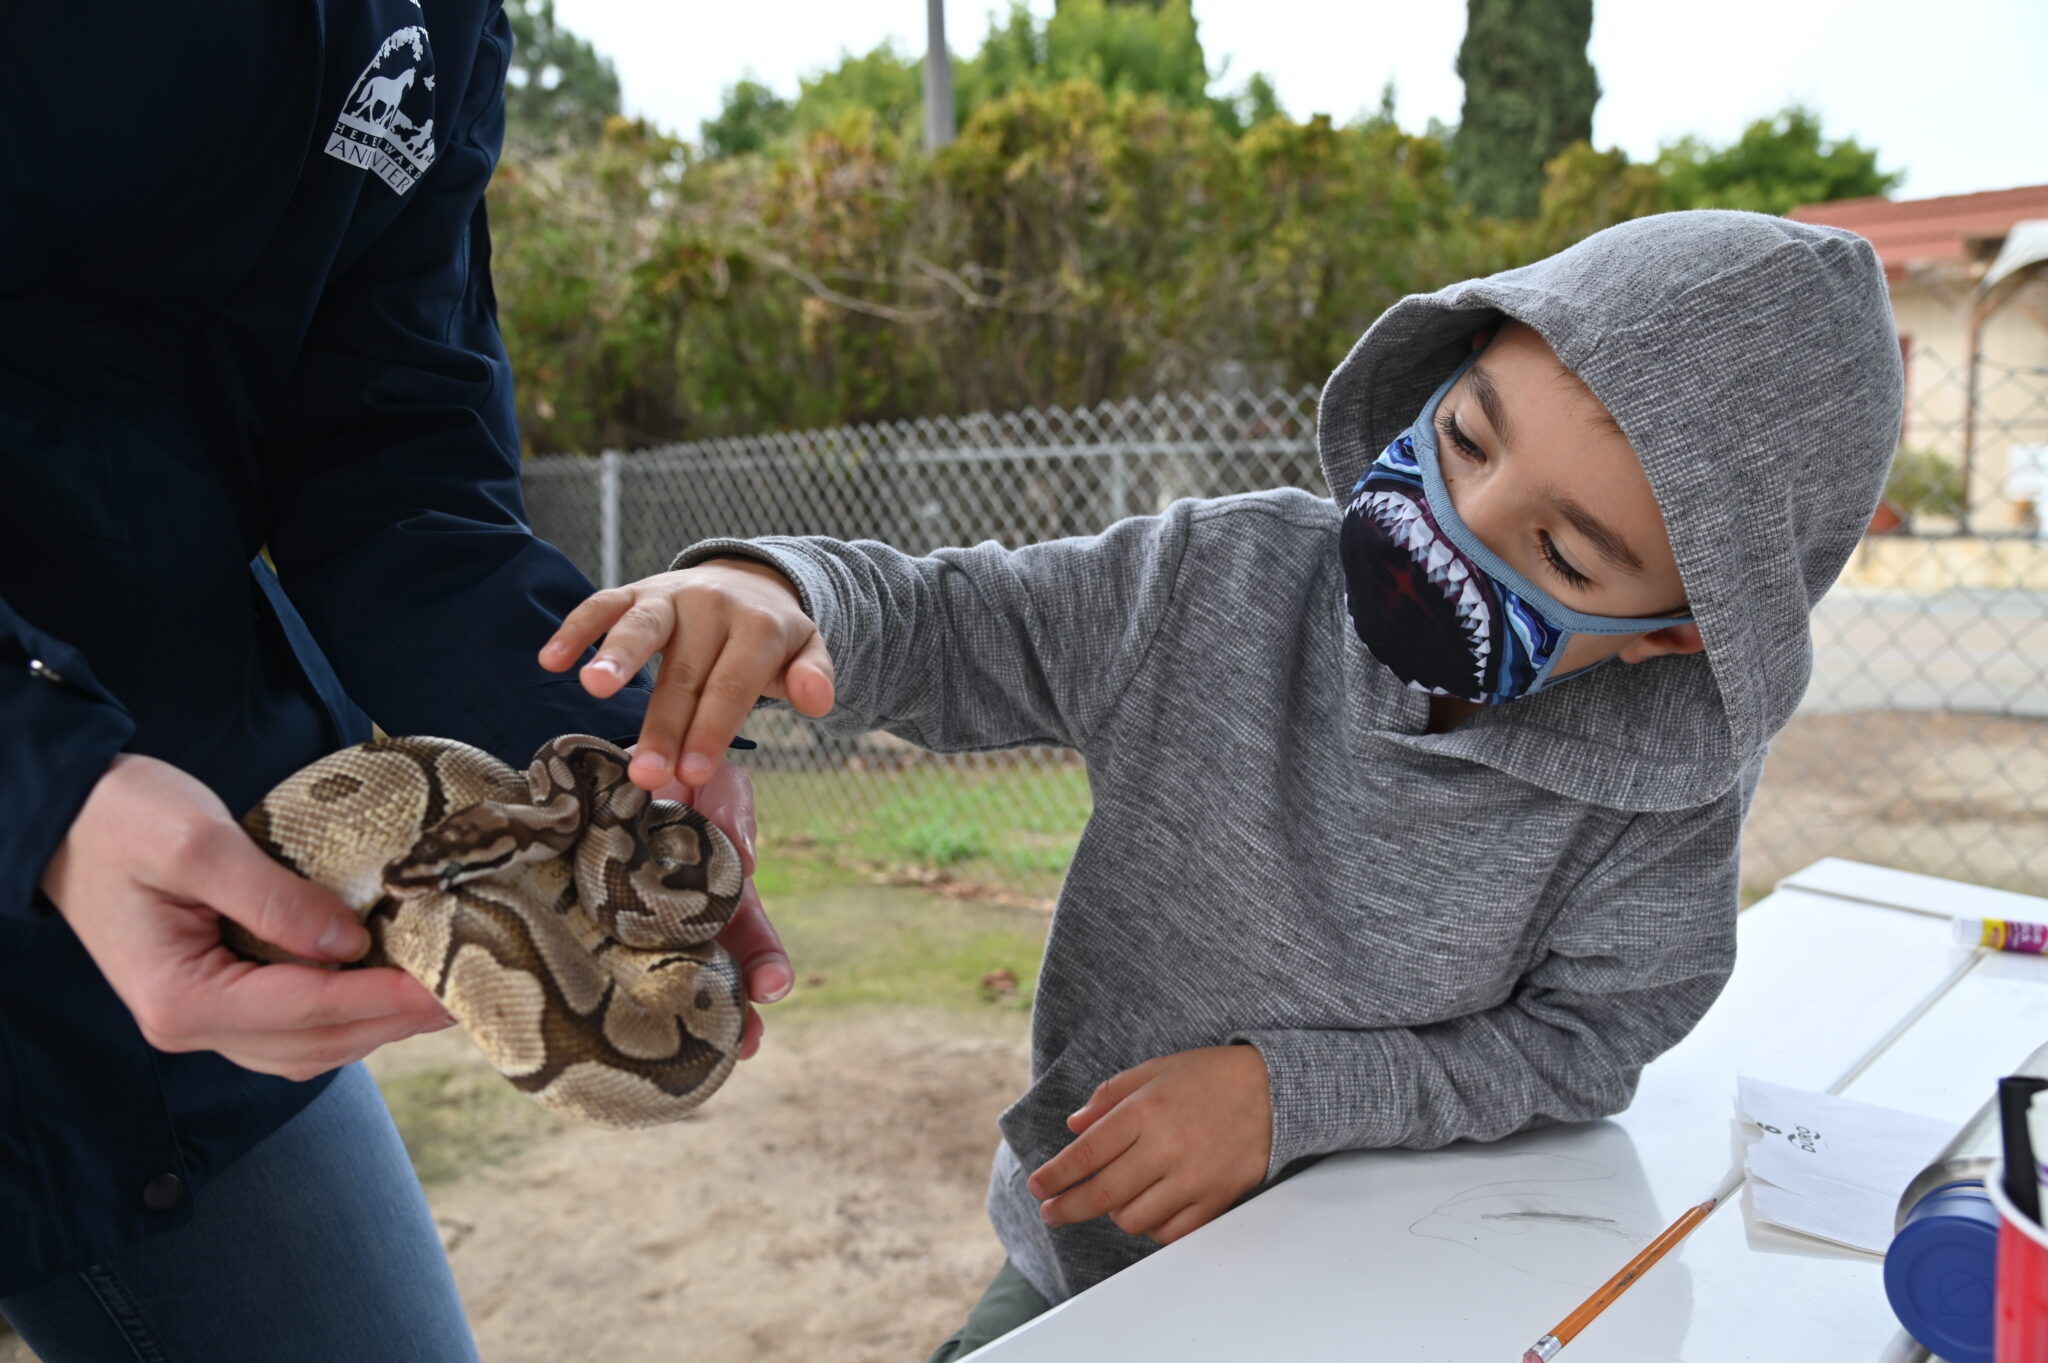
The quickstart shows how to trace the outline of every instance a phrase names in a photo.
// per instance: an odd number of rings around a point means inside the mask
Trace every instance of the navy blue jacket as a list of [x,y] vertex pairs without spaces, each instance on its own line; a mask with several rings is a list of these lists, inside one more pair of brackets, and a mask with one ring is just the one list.
[[603,705],[535,664],[535,651],[590,584],[524,523],[509,371],[495,321],[483,196],[500,141],[509,30],[495,3],[468,0],[227,0],[210,6],[0,6],[0,51],[13,55],[0,88],[0,305],[0,1295],[117,1252],[188,1219],[208,1180],[320,1090],[244,1071],[216,1055],[154,1052],[35,883],[94,782],[119,751],[153,755],[196,775],[239,814],[292,769],[381,727],[470,741],[523,768],[541,742],[566,730],[620,735],[638,728],[644,687]]

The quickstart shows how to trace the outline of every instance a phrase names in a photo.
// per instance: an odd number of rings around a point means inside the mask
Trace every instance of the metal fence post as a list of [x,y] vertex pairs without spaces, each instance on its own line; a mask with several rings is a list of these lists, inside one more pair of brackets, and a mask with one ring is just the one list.
[[1109,520],[1112,524],[1129,516],[1129,454],[1120,447],[1111,457],[1109,493]]
[[604,450],[599,457],[599,487],[601,586],[607,589],[621,585],[620,480],[621,452],[614,450]]

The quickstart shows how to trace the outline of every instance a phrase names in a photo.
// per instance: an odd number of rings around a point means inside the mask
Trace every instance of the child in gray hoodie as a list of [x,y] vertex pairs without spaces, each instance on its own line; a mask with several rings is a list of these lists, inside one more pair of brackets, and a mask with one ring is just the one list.
[[881,728],[939,751],[1064,744],[1085,756],[1095,803],[1052,920],[1033,1013],[1031,1086],[1003,1115],[988,1205],[1010,1261],[949,1358],[1184,1235],[1298,1161],[1344,1149],[1494,1139],[1537,1124],[1594,1119],[1627,1106],[1642,1067],[1687,1034],[1718,994],[1733,964],[1740,828],[1770,739],[1791,716],[1810,677],[1809,610],[1833,582],[1872,514],[1898,436],[1904,381],[1883,275],[1870,245],[1852,234],[1758,215],[1693,211],[1627,222],[1531,266],[1402,300],[1375,323],[1328,382],[1319,414],[1319,451],[1334,501],[1293,489],[1176,504],[1086,538],[908,556],[878,543],[786,537],[695,544],[663,575],[596,595],[569,617],[541,661],[561,671],[604,634],[584,684],[607,696],[658,650],[666,656],[633,771],[639,783],[701,782],[758,697],[776,697],[846,733]]

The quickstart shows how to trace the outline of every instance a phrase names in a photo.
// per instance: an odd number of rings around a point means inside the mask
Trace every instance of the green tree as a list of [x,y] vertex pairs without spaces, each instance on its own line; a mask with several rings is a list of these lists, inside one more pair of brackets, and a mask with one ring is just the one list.
[[1545,165],[1546,178],[1536,220],[1527,230],[1526,257],[1532,260],[1550,254],[1618,222],[1668,210],[1676,206],[1657,164],[1633,163],[1621,149],[1596,150],[1583,140],[1568,147]]
[[1280,110],[1276,92],[1267,76],[1253,74],[1243,91],[1233,95],[1211,95],[1217,76],[1210,71],[1189,0],[1062,0],[1042,27],[1023,4],[1014,0],[1007,15],[994,16],[979,54],[956,69],[957,102],[963,120],[983,104],[1026,88],[1047,88],[1072,80],[1089,80],[1108,93],[1156,94],[1174,108],[1207,108],[1232,135]]
[[1586,50],[1591,30],[1593,0],[1468,0],[1468,24],[1455,67],[1465,86],[1461,120],[1454,139],[1454,162],[1461,196],[1480,213],[1503,218],[1527,218],[1538,211],[1546,162],[1576,142],[1590,140],[1593,111],[1601,91]]
[[[973,57],[955,62],[955,120],[961,126],[982,106],[1027,89],[1043,90],[1074,80],[1090,81],[1108,94],[1157,94],[1174,108],[1206,108],[1233,135],[1283,111],[1270,77],[1255,73],[1237,92],[1211,94],[1214,85],[1189,0],[1064,0],[1050,17],[1041,22],[1021,0],[1012,0],[1007,10],[993,13],[981,47]],[[715,157],[753,154],[836,127],[848,118],[868,117],[889,136],[917,140],[922,122],[922,58],[885,43],[865,53],[844,53],[837,64],[802,79],[796,99],[786,101],[751,79],[729,88],[719,115],[700,126],[705,151]]]
[[1671,206],[1737,208],[1780,215],[1801,204],[1888,193],[1902,181],[1903,174],[1880,171],[1877,152],[1848,138],[1826,139],[1817,112],[1797,105],[1751,123],[1734,143],[1717,149],[1689,136],[1665,147],[1657,160]]
[[719,114],[700,123],[700,135],[706,154],[713,157],[736,157],[761,152],[787,132],[793,122],[793,112],[789,103],[763,84],[749,77],[744,77],[725,90]]
[[508,0],[506,7],[513,34],[513,50],[506,76],[507,138],[516,145],[553,145],[595,142],[609,118],[620,113],[620,84],[612,63],[597,53],[591,44],[558,24],[553,0]]
[[1248,80],[1243,91],[1231,98],[1233,121],[1238,127],[1245,129],[1255,127],[1270,118],[1284,115],[1285,111],[1279,100],[1277,89],[1268,75],[1255,72]]
[[862,55],[844,55],[838,65],[801,80],[799,96],[793,108],[791,126],[798,132],[806,135],[831,126],[854,111],[866,111],[883,127],[900,136],[919,137],[922,126],[922,57],[904,55],[889,41]]
[[1548,160],[1537,212],[1517,217],[1481,216],[1463,201],[1449,133],[1401,129],[1389,87],[1375,110],[1349,124],[1289,118],[1257,83],[1234,103],[1213,96],[1184,0],[1126,6],[1073,0],[1049,23],[1018,9],[995,21],[975,60],[983,84],[954,144],[927,155],[917,134],[918,65],[887,47],[845,58],[785,102],[757,82],[741,82],[703,131],[704,154],[640,122],[611,117],[595,141],[510,148],[491,189],[495,275],[526,445],[535,451],[638,448],[674,439],[1130,398],[1214,386],[1220,374],[1283,387],[1319,383],[1369,323],[1399,297],[1542,257],[1614,222],[1700,202],[1765,207],[1891,187],[1870,150],[1826,137],[1810,114],[1765,119],[1725,148],[1682,140],[1648,163],[1576,140]]

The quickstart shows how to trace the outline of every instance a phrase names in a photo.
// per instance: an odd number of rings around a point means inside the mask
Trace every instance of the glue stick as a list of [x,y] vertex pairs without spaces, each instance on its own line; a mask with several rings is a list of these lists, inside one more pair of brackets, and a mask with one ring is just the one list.
[[2013,920],[1958,918],[1953,921],[1956,940],[1960,945],[2023,953],[2048,955],[2048,925]]

